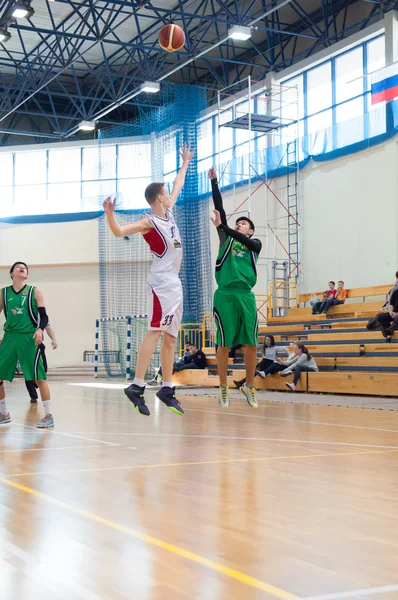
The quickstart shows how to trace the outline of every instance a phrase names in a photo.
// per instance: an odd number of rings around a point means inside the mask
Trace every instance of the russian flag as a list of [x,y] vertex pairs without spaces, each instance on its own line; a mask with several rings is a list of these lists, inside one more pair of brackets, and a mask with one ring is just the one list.
[[379,70],[372,74],[371,87],[371,91],[372,105],[385,101],[390,101],[397,97],[398,97],[398,62]]

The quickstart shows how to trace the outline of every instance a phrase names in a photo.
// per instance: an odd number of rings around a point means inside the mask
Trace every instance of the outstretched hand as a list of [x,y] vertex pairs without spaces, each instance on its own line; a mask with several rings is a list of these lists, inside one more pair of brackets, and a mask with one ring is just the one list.
[[112,202],[111,197],[108,197],[103,203],[103,207],[106,214],[109,215],[113,214],[115,210],[116,204],[116,196]]
[[179,153],[183,160],[183,162],[187,162],[189,163],[192,159],[194,155],[195,151],[195,149],[191,149],[191,145],[189,144],[184,143],[180,148]]
[[214,227],[219,227],[221,224],[221,219],[220,212],[217,210],[213,210],[213,212],[215,216],[214,219],[212,216],[211,219],[212,223],[216,226]]
[[211,167],[208,172],[208,176],[211,180],[216,179],[217,179],[217,173],[214,167]]

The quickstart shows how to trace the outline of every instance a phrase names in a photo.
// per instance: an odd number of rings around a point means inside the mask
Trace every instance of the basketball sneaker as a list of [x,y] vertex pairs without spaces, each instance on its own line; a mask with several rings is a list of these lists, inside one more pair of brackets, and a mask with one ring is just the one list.
[[45,416],[37,423],[37,427],[40,428],[46,428],[53,427],[54,425],[54,420],[52,415],[50,414],[49,414]]
[[0,414],[0,425],[6,424],[11,422],[11,420],[10,413],[5,414],[7,415]]
[[[219,402],[220,407],[223,408],[228,408],[230,405],[230,401],[228,393],[228,386],[226,385],[220,385]],[[236,386],[236,384],[238,382],[234,382]],[[238,389],[240,389],[239,386]]]
[[175,387],[164,386],[156,393],[156,397],[160,400],[169,408],[176,414],[183,415],[184,413],[180,403],[177,399],[175,395]]
[[146,407],[144,396],[145,386],[141,387],[133,384],[128,387],[124,389],[124,393],[129,399],[132,403],[137,411],[138,412],[143,415],[148,416],[150,415],[150,412],[147,406]]
[[256,387],[254,386],[245,386],[247,385],[240,387],[240,392],[244,395],[249,405],[253,408],[258,408],[258,404],[256,398]]
[[296,388],[294,383],[287,383],[285,384],[290,391],[294,392]]

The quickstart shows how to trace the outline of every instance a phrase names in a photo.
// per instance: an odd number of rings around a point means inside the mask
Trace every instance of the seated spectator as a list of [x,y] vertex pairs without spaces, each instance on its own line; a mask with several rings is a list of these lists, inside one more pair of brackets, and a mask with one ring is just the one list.
[[367,330],[374,330],[380,328],[384,337],[386,338],[386,342],[390,342],[394,331],[398,330],[398,288],[391,295],[388,302],[388,310],[381,312],[369,321],[367,325]]
[[282,376],[288,376],[294,373],[293,383],[286,383],[286,385],[290,391],[294,391],[299,380],[301,372],[317,372],[319,370],[314,358],[310,355],[308,349],[301,343],[297,343],[295,346],[295,356],[291,360],[285,361],[279,361],[281,365],[288,367],[279,373]]
[[[189,341],[185,341],[184,350],[182,357],[177,360],[173,365],[173,370],[176,366],[185,364],[191,362],[191,344]],[[152,380],[148,381],[148,385],[152,386],[156,386],[162,382],[162,370],[161,365],[155,372],[155,374]]]
[[[276,357],[274,362],[263,371],[259,370],[256,371],[256,375],[260,376],[262,378],[273,375],[284,370],[285,366],[283,365],[278,357]],[[288,355],[288,361],[293,359],[296,355],[297,345],[295,342],[289,349],[285,346],[279,346],[278,351],[280,350],[284,352]]]
[[318,312],[327,314],[330,308],[335,305],[344,304],[347,297],[347,292],[344,288],[344,282],[339,280],[337,290],[337,294],[335,299],[330,298],[323,302],[322,303]]
[[[264,339],[263,350],[263,357],[261,361],[256,365],[256,370],[255,375],[259,375],[260,377],[264,377],[263,372],[264,374],[265,370],[273,364],[276,358],[277,350],[284,350],[288,355],[289,353],[286,347],[276,347],[274,337],[273,335],[266,335]],[[234,381],[236,388],[239,389],[246,381],[246,377],[240,380]]]
[[386,302],[382,308],[382,310],[388,308],[390,298],[394,291],[398,290],[398,270],[395,275],[395,282],[393,286],[388,295],[387,301]]
[[188,363],[184,359],[184,364],[175,364],[173,367],[173,374],[180,371],[188,369],[205,369],[207,364],[206,356],[201,349],[198,349],[195,344],[190,344],[190,358]]
[[337,299],[337,291],[335,288],[335,283],[334,281],[330,281],[328,285],[329,285],[329,289],[323,293],[323,301],[319,301],[314,304],[312,310],[312,314],[320,314],[325,307],[327,301],[329,300],[333,300]]
[[[244,347],[243,346],[242,344],[238,344],[231,346],[229,352],[229,358],[231,358],[235,359],[237,350],[238,350]],[[217,346],[216,348],[216,354],[217,352]]]

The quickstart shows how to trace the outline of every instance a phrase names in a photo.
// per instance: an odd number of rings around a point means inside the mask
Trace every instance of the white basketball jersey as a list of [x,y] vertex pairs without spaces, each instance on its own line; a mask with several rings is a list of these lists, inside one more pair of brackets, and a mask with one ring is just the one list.
[[147,233],[143,237],[149,246],[153,256],[153,262],[151,266],[150,274],[178,275],[180,269],[182,258],[182,250],[180,234],[171,211],[166,210],[167,218],[164,219],[152,213],[144,213],[144,216],[150,220],[154,227]]

